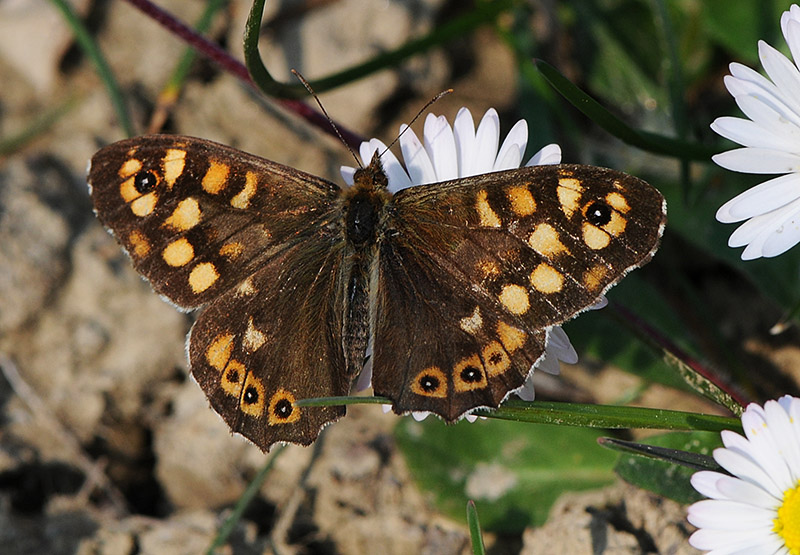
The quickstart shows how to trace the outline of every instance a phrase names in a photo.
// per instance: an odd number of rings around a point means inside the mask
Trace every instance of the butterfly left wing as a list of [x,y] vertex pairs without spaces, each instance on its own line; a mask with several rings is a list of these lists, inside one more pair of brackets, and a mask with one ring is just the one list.
[[543,355],[548,329],[569,319],[592,305],[629,270],[645,263],[655,251],[665,223],[665,203],[659,192],[639,179],[615,171],[587,166],[562,165],[530,167],[406,189],[395,195],[380,244],[375,311],[375,342],[373,386],[376,394],[391,398],[396,412],[431,411],[451,421],[477,406],[496,407],[509,393],[523,384],[533,364]]
[[183,309],[204,308],[193,327],[187,348],[192,372],[213,406],[234,431],[246,436],[264,450],[277,441],[288,441],[308,445],[316,438],[322,426],[344,415],[344,407],[293,407],[294,399],[347,395],[350,379],[343,367],[342,324],[344,289],[342,283],[344,234],[340,218],[341,190],[330,182],[211,141],[173,134],[132,138],[105,147],[93,157],[89,175],[92,200],[99,219],[125,247],[137,271],[149,280],[154,289]]

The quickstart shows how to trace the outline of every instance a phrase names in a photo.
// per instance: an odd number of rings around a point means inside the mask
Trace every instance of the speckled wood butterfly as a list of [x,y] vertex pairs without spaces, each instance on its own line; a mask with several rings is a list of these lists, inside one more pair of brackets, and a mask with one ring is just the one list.
[[405,189],[391,195],[378,155],[354,176],[354,186],[344,189],[330,182],[223,145],[191,137],[162,135],[133,138],[104,147],[93,157],[88,180],[97,216],[128,252],[136,269],[162,294],[184,310],[203,307],[189,335],[188,350],[192,373],[214,408],[232,428],[266,451],[274,442],[312,443],[324,425],[344,415],[345,407],[297,407],[297,399],[346,395],[365,363],[368,344],[373,341],[373,392],[391,399],[395,412],[430,411],[451,422],[476,407],[495,407],[522,384],[543,352],[548,330],[597,302],[599,296],[629,271],[652,258],[665,223],[665,204],[661,193],[637,178],[607,169],[577,165],[533,166]]

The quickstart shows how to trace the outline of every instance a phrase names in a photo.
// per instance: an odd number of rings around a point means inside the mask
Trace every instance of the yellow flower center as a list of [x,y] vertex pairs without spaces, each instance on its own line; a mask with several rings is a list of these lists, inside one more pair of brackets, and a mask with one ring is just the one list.
[[785,545],[789,550],[792,555],[800,555],[800,483],[797,487],[785,491],[782,505],[778,508],[777,517],[774,521],[773,531],[777,533],[784,541]]

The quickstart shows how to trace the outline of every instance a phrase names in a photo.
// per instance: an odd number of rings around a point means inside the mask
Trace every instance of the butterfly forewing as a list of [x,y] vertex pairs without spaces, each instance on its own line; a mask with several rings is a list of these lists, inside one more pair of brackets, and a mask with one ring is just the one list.
[[348,394],[349,381],[342,369],[341,320],[343,287],[341,283],[343,235],[340,212],[340,189],[329,182],[216,143],[189,137],[163,135],[124,140],[100,150],[93,158],[89,175],[90,192],[99,218],[127,250],[137,270],[150,281],[154,289],[185,309],[207,305],[192,329],[188,348],[192,372],[213,406],[232,428],[265,449],[278,440],[309,444],[316,438],[322,426],[345,413],[342,407],[301,409],[292,405],[294,399]]
[[92,197],[98,217],[128,251],[137,270],[147,278],[156,290],[183,308],[197,307],[213,299],[245,279],[277,252],[305,238],[316,229],[340,221],[334,207],[341,189],[327,181],[217,143],[185,136],[158,135],[140,137],[115,143],[99,151],[92,159],[89,176]]
[[[394,399],[396,411],[418,410],[421,405],[451,421],[474,407],[476,398],[489,399],[482,406],[496,406],[510,390],[521,386],[532,364],[544,353],[544,330],[565,321],[597,302],[601,294],[631,269],[645,263],[656,249],[665,221],[664,197],[645,182],[619,172],[587,166],[563,165],[524,168],[403,190],[394,197],[381,245],[373,385],[377,394]],[[415,317],[400,305],[413,303],[423,308],[424,318]]]

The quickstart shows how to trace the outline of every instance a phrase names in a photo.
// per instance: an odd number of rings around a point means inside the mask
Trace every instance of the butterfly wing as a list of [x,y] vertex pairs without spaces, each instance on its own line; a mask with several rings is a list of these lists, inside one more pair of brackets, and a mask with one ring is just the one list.
[[510,392],[522,385],[531,367],[543,355],[547,330],[593,305],[603,293],[632,269],[645,263],[655,251],[665,223],[665,204],[659,192],[639,179],[614,171],[588,166],[564,165],[530,167],[402,190],[394,198],[380,245],[375,311],[375,351],[373,386],[376,394],[392,398],[395,411],[428,410],[452,421],[477,406],[497,406]]
[[343,415],[344,408],[299,408],[291,405],[294,398],[348,394],[349,384],[342,369],[341,326],[342,288],[339,284],[344,237],[337,211],[340,189],[330,182],[209,141],[183,136],[157,135],[118,142],[102,149],[93,157],[89,174],[90,191],[98,218],[127,250],[137,271],[147,278],[156,291],[186,310],[206,305],[190,333],[188,349],[193,374],[213,405],[235,432],[240,432],[265,450],[276,440],[310,444],[323,425]]

